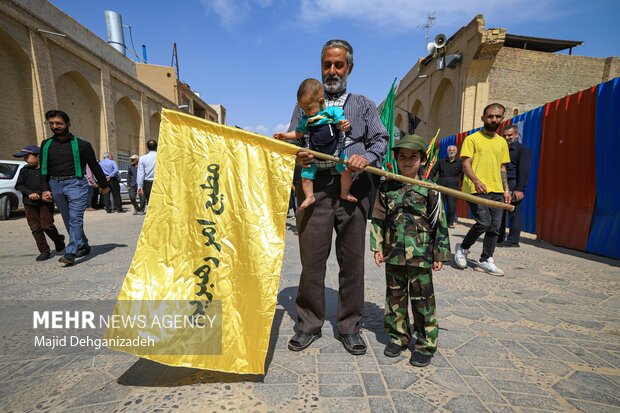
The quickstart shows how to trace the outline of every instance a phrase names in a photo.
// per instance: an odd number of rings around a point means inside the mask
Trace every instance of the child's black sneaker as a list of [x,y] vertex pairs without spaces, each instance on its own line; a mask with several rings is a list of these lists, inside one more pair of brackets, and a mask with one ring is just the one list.
[[51,258],[51,254],[50,251],[42,251],[39,256],[36,257],[36,261],[43,261],[48,259]]
[[392,342],[391,342],[385,347],[384,354],[385,356],[390,357],[398,357],[401,353],[401,352],[407,348],[407,346],[405,345],[400,345],[396,343]]
[[411,357],[410,362],[411,366],[421,367],[425,367],[429,365],[431,363],[432,355],[430,354],[423,353],[419,351],[414,350]]

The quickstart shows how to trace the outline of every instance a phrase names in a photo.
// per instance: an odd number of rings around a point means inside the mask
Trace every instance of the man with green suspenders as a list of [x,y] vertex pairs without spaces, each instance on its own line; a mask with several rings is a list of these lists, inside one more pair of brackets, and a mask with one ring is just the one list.
[[65,251],[65,255],[59,259],[59,265],[64,266],[74,265],[76,257],[82,257],[90,253],[90,247],[83,230],[84,218],[84,211],[90,203],[89,186],[86,177],[86,165],[88,165],[97,180],[103,194],[109,192],[107,180],[97,160],[91,144],[70,133],[69,128],[71,124],[69,117],[65,112],[57,110],[50,110],[44,115],[54,135],[41,143],[42,153],[41,176],[43,188],[42,198],[49,201],[53,199],[61,214],[70,239]]

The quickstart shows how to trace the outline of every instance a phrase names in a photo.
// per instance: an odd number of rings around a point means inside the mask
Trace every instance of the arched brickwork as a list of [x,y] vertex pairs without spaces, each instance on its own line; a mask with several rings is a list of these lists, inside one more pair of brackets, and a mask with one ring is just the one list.
[[89,141],[99,159],[103,153],[108,148],[102,147],[100,138],[101,112],[101,104],[98,96],[88,81],[78,71],[71,71],[63,74],[56,79],[55,84],[58,106],[56,109],[61,110],[67,113],[71,120],[71,132],[82,139]]
[[38,137],[36,133],[33,105],[32,71],[30,60],[18,44],[4,31],[0,29],[0,88],[2,95],[0,99],[0,128],[3,134],[0,147],[0,159],[12,159],[11,155],[22,146],[35,145],[45,137]]
[[116,144],[117,153],[128,155],[139,152],[140,120],[140,115],[135,106],[129,98],[125,96],[118,101],[115,105],[114,110],[115,118]]
[[441,128],[440,136],[446,136],[459,132],[458,127],[458,120],[460,112],[457,105],[455,89],[451,81],[446,78],[443,78],[436,90],[432,100],[429,123],[429,139],[432,139],[438,128]]

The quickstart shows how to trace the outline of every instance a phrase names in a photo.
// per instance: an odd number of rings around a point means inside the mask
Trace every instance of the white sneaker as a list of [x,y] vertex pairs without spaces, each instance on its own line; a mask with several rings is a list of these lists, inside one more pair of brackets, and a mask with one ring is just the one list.
[[504,275],[504,271],[498,268],[494,263],[494,259],[491,257],[484,262],[478,262],[474,269],[481,272],[485,272],[492,275],[497,276],[502,276]]
[[467,268],[467,255],[470,251],[462,248],[460,243],[456,243],[456,249],[454,258],[456,266],[460,269],[464,269]]

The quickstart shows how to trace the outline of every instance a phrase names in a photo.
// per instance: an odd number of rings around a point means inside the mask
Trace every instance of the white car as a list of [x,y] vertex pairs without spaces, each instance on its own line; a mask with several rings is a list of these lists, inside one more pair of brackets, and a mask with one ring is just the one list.
[[0,220],[7,220],[13,211],[19,210],[23,210],[23,201],[22,194],[14,188],[20,171],[27,163],[23,161],[15,160],[0,160]]

